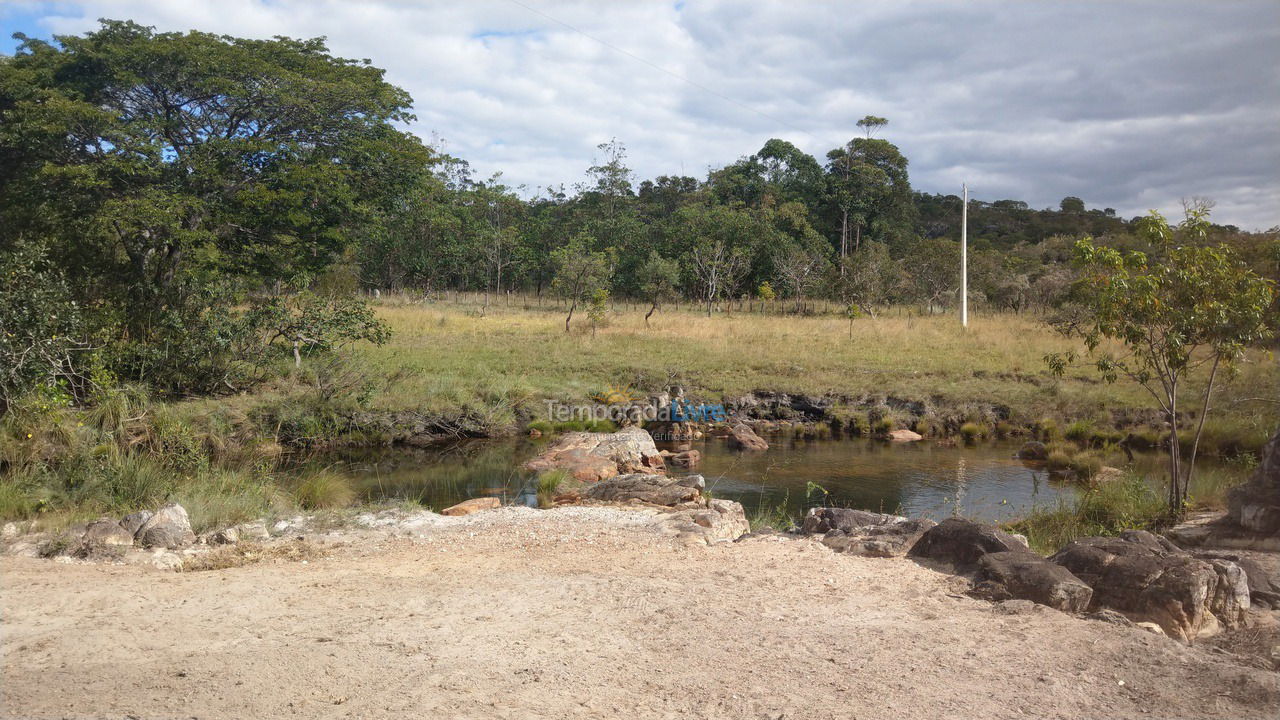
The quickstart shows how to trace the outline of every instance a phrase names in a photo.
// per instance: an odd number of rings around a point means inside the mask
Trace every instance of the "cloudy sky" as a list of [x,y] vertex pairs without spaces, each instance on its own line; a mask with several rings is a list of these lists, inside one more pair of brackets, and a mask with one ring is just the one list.
[[[883,136],[898,144],[910,160],[913,186],[929,192],[956,192],[964,180],[979,199],[1017,198],[1044,208],[1071,194],[1129,217],[1153,208],[1175,211],[1182,197],[1203,196],[1216,200],[1215,220],[1257,230],[1280,224],[1280,0],[1099,3],[1073,2],[734,2],[723,0],[656,2],[268,0],[134,0],[47,3],[0,0],[0,30],[40,37],[90,30],[98,17],[127,18],[165,30],[198,29],[241,36],[326,36],[334,53],[371,60],[415,97],[418,135],[443,139],[445,150],[470,161],[480,176],[501,170],[507,184],[536,186],[578,183],[601,141],[620,138],[639,177],[682,173],[697,176],[755,151],[770,137],[782,137],[819,157],[856,134],[855,121],[868,113],[890,118]],[[12,52],[14,42],[4,39],[0,52]]]

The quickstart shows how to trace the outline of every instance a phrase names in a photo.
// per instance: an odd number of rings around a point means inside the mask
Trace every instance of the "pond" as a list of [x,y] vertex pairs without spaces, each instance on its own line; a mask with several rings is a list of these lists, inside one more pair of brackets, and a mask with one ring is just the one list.
[[[1051,478],[1047,472],[1013,458],[1019,443],[985,443],[970,447],[952,447],[928,441],[900,445],[866,439],[806,440],[774,435],[766,452],[742,452],[729,449],[725,441],[713,439],[693,444],[703,455],[702,464],[694,471],[703,475],[713,496],[741,501],[750,516],[757,508],[784,505],[797,517],[808,507],[826,504],[940,519],[959,513],[995,523],[1016,518],[1036,506],[1049,506],[1076,497],[1077,485]],[[407,500],[439,509],[471,497],[498,496],[506,503],[535,503],[531,476],[518,467],[546,446],[543,440],[468,440],[424,450],[393,449],[312,457],[306,464],[345,474],[353,480],[362,499],[369,502]]]

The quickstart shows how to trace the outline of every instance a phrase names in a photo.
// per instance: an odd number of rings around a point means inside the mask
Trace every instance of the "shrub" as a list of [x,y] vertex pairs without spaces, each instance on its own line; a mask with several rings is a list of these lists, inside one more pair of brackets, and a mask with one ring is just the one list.
[[309,510],[342,508],[350,505],[355,500],[356,494],[349,477],[329,471],[318,471],[305,476],[294,486],[293,495],[298,504]]
[[1061,501],[1053,508],[1036,508],[1025,518],[1005,525],[1007,530],[1025,535],[1033,549],[1044,554],[1054,553],[1068,543],[1080,537],[1099,535],[1115,535],[1125,530],[1136,529],[1156,530],[1168,516],[1166,503],[1145,479],[1132,474],[1119,481],[1100,485],[1087,491],[1073,501]]
[[544,435],[549,434],[555,431],[555,425],[551,422],[547,420],[535,420],[527,424],[527,430],[535,430]]
[[1058,439],[1059,435],[1059,430],[1056,421],[1050,418],[1043,418],[1036,423],[1034,430],[1036,437],[1043,442],[1047,443]]
[[565,470],[555,469],[543,473],[538,477],[536,487],[536,496],[539,507],[550,507],[553,503],[554,496],[561,483],[567,478],[568,474]]
[[1080,420],[1070,423],[1063,432],[1063,436],[1068,440],[1081,444],[1087,444],[1090,440],[1094,432],[1094,424],[1090,421],[1084,420]]
[[987,433],[986,428],[982,425],[972,422],[966,422],[960,426],[959,432],[965,443],[972,444],[978,440],[985,437]]
[[1069,467],[1078,480],[1090,480],[1096,476],[1101,470],[1103,466],[1103,459],[1095,453],[1090,451],[1085,451],[1076,454],[1069,459]]

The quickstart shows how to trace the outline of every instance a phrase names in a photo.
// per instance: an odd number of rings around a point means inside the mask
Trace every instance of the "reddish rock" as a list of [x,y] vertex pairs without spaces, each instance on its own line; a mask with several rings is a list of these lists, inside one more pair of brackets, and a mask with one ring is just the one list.
[[500,508],[501,504],[500,499],[496,497],[481,497],[467,500],[447,508],[441,511],[441,515],[452,516],[458,516],[467,515],[484,510]]
[[577,480],[584,482],[597,482],[617,475],[642,472],[653,473],[665,473],[665,464],[649,433],[638,427],[628,427],[613,433],[574,432],[565,434],[539,456],[525,463],[524,469],[538,473],[554,469],[566,470]]
[[730,446],[748,450],[766,450],[769,446],[767,442],[756,434],[752,428],[743,423],[738,423],[732,427],[729,440]]

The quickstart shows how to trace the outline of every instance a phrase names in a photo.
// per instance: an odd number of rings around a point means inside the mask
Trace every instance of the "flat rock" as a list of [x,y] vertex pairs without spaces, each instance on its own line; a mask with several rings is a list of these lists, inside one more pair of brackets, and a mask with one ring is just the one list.
[[1089,537],[1075,540],[1049,559],[1066,568],[1092,588],[1091,609],[1107,608],[1121,612],[1136,622],[1155,622],[1170,636],[1185,641],[1217,633],[1223,623],[1232,628],[1241,623],[1249,604],[1247,581],[1239,567],[1226,561],[1206,562],[1180,550],[1166,539],[1144,531],[1127,531],[1119,537]]
[[660,514],[655,522],[661,532],[691,544],[710,544],[720,542],[735,541],[750,532],[750,527],[741,504],[730,500],[712,499],[705,508],[684,509]]
[[910,519],[906,517],[845,508],[814,508],[806,515],[801,530],[807,534],[825,534],[821,540],[824,545],[837,552],[868,557],[899,557],[905,554],[925,532],[936,526],[934,521],[926,519]]
[[140,526],[134,536],[134,541],[145,547],[173,549],[190,545],[195,542],[196,538],[192,530],[186,510],[179,504],[171,503],[159,509]]
[[922,435],[911,430],[907,429],[897,429],[888,433],[888,440],[895,442],[912,442],[921,441],[924,439]]
[[501,507],[501,502],[499,498],[495,497],[480,497],[466,500],[442,510],[441,514],[447,516],[462,516],[485,510],[496,509]]
[[1085,611],[1089,606],[1093,591],[1089,586],[1065,568],[1027,550],[988,553],[979,558],[978,584],[974,591],[977,596],[996,601],[1011,599],[1029,600],[1064,612],[1077,613]]
[[995,527],[960,518],[949,518],[925,532],[909,551],[907,556],[947,564],[962,570],[976,567],[980,558],[987,553],[1028,550],[1024,541]]
[[595,500],[611,502],[622,502],[635,501],[662,506],[673,506],[698,500],[705,486],[705,480],[698,474],[679,479],[661,475],[637,473],[614,477],[587,487],[583,493],[583,497]]

